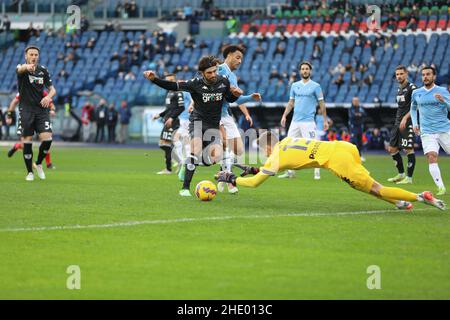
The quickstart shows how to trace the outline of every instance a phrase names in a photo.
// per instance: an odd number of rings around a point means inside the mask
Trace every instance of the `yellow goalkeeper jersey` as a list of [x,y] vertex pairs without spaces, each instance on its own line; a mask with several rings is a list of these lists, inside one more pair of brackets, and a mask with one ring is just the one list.
[[296,170],[307,168],[327,167],[327,164],[336,147],[336,143],[302,138],[295,138],[287,137],[274,146],[272,153],[260,170],[258,174],[252,177],[239,177],[236,181],[237,185],[252,187],[256,187],[263,182],[269,177],[275,175],[278,171],[282,171],[287,169]]

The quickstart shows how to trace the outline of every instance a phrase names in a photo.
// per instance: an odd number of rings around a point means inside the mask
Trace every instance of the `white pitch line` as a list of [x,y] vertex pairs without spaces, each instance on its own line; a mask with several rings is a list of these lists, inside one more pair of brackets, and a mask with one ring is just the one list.
[[[296,213],[275,215],[252,215],[230,216],[220,216],[191,218],[180,218],[160,220],[153,220],[131,221],[103,224],[79,225],[52,226],[8,228],[0,229],[0,232],[18,232],[41,231],[70,230],[83,229],[96,229],[105,228],[128,227],[141,225],[160,224],[191,222],[214,221],[219,221],[237,219],[262,219],[286,217],[308,217],[331,216],[360,215],[367,214],[375,214],[401,212],[401,211],[393,209],[387,210],[359,211],[337,212],[333,213],[327,212],[323,213],[315,212]],[[422,211],[427,209],[416,209],[413,211]],[[405,212],[406,215],[411,213]]]

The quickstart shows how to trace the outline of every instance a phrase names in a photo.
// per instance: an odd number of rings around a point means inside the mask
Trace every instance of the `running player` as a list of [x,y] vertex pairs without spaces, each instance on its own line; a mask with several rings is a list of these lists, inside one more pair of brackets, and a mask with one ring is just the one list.
[[[414,132],[421,137],[423,147],[423,151],[427,158],[429,165],[429,171],[438,189],[437,195],[443,195],[447,192],[442,179],[438,163],[438,157],[440,146],[448,154],[450,154],[450,121],[448,118],[448,113],[450,109],[450,95],[446,88],[435,85],[436,71],[433,67],[424,67],[421,72],[424,86],[413,91],[411,99],[411,116]],[[419,128],[417,116],[417,110],[419,111],[420,121],[420,128]]]
[[[20,99],[19,115],[22,129],[22,135],[24,140],[23,153],[24,160],[28,174],[25,179],[28,181],[33,181],[34,177],[32,164],[33,160],[32,143],[32,139],[35,132],[37,132],[41,143],[36,163],[36,169],[40,179],[45,179],[45,174],[42,168],[42,162],[49,150],[52,142],[52,132],[49,112],[49,108],[53,98],[56,94],[50,75],[45,67],[38,64],[40,51],[38,47],[32,45],[25,48],[25,64],[19,64],[16,69]],[[46,86],[49,91],[47,96],[44,96],[44,89]]]
[[[23,149],[23,142],[21,122],[19,117],[18,121],[17,130],[17,134],[20,139],[20,141],[14,144],[14,145],[8,152],[8,157],[12,157],[17,150]],[[8,109],[7,108],[7,113],[11,115],[15,110],[16,106],[19,104],[20,96],[18,92],[11,102]],[[46,165],[48,169],[56,169],[56,167],[52,164],[51,159],[51,153],[49,152],[45,157]],[[55,109],[54,105],[52,100],[50,107],[50,117],[56,117]],[[6,122],[8,125],[12,125],[12,117],[7,117]],[[44,91],[44,96],[47,96],[47,91]],[[34,166],[35,168],[35,163]]]
[[309,168],[325,168],[332,172],[355,189],[372,195],[395,205],[398,209],[409,210],[413,207],[411,202],[418,201],[434,206],[445,211],[445,203],[433,197],[432,193],[427,191],[417,194],[409,192],[403,189],[383,186],[372,178],[367,170],[363,167],[357,147],[349,142],[341,141],[335,141],[331,142],[288,137],[277,143],[277,137],[266,131],[258,138],[259,146],[269,158],[261,168],[251,167],[243,167],[244,171],[242,175],[255,174],[255,176],[247,178],[243,177],[236,177],[233,173],[222,172],[217,175],[217,180],[241,186],[256,187],[281,170],[289,169],[298,170]]
[[[412,93],[417,87],[408,81],[408,72],[405,66],[401,65],[396,68],[395,73],[396,79],[399,84],[396,100],[397,100],[398,107],[395,119],[395,122],[390,134],[389,151],[394,161],[398,171],[398,174],[394,177],[387,180],[390,182],[395,182],[398,184],[411,184],[416,161],[414,151],[414,134],[410,115],[411,97]],[[407,171],[406,177],[402,157],[400,153],[400,149],[403,149],[407,156],[408,160]]]
[[[162,112],[153,116],[153,120],[163,118],[164,125],[160,137],[159,146],[165,153],[165,158],[166,168],[158,172],[159,175],[168,174],[172,174],[172,146],[173,136],[180,125],[178,117],[184,110],[184,100],[182,92],[169,90],[167,93],[165,101],[166,105],[166,109]],[[174,73],[165,75],[166,80],[171,82],[176,80],[176,77]],[[178,162],[181,162],[182,158],[178,158]]]
[[[222,162],[222,170],[229,172],[232,172],[232,166],[235,161],[235,157],[243,154],[244,146],[239,130],[230,110],[229,103],[225,102],[222,107],[221,124],[225,132],[224,147],[224,154]],[[218,74],[226,77],[230,82],[231,86],[238,87],[237,76],[233,73],[241,64],[245,51],[243,47],[236,45],[228,45],[223,51],[224,63],[218,66]],[[253,101],[261,101],[261,95],[258,93],[253,93],[252,95],[240,96],[236,102],[246,118],[252,121],[248,110],[244,104]],[[238,192],[238,189],[234,186],[230,184],[228,186],[228,191],[233,194]],[[218,189],[220,192],[224,192],[225,184],[219,182]]]
[[194,109],[190,117],[189,130],[191,141],[191,153],[186,162],[184,181],[182,189],[179,194],[182,196],[192,196],[190,192],[190,184],[197,166],[201,162],[207,166],[215,163],[222,158],[222,144],[220,140],[220,134],[219,130],[222,107],[225,99],[231,103],[236,101],[242,92],[239,88],[231,87],[229,80],[222,76],[217,75],[217,70],[219,62],[217,58],[213,56],[205,56],[200,59],[198,66],[201,77],[192,79],[186,82],[173,82],[167,81],[157,78],[155,72],[151,71],[145,71],[144,76],[157,85],[167,90],[190,92],[194,103]]
[[[297,138],[301,137],[314,139],[317,135],[316,126],[314,119],[317,105],[321,108],[323,117],[327,119],[326,109],[322,90],[320,84],[312,80],[311,79],[312,66],[309,62],[305,61],[300,63],[299,68],[302,80],[293,83],[290,90],[290,99],[281,119],[281,126],[285,127],[288,114],[294,109],[294,114],[288,132],[288,137],[292,137]],[[294,170],[289,170],[284,174],[280,175],[279,178],[294,178]],[[314,173],[316,178],[320,176],[320,169],[316,168]],[[324,122],[323,130],[328,130],[328,122]]]

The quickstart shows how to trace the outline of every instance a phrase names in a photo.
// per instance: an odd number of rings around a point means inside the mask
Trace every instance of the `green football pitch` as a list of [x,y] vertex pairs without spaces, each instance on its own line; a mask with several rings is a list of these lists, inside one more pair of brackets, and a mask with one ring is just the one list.
[[[440,211],[417,202],[412,212],[397,211],[388,203],[354,190],[323,169],[321,181],[313,180],[313,170],[299,171],[295,180],[271,179],[257,189],[241,188],[238,195],[220,194],[211,202],[201,202],[194,198],[182,198],[178,196],[180,184],[176,176],[161,176],[154,174],[163,168],[163,153],[158,150],[91,148],[82,149],[55,147],[52,154],[57,170],[47,170],[47,181],[26,182],[23,161],[20,152],[11,159],[6,158],[6,148],[0,148],[0,299],[450,299],[450,211]],[[383,182],[396,173],[392,161],[387,155],[371,155],[364,164],[378,181]],[[435,189],[425,159],[419,156],[413,184],[405,188],[415,192]],[[201,180],[211,180],[218,166],[198,169],[192,187]],[[450,157],[441,157],[440,164],[442,175],[450,187]],[[379,284],[378,289],[368,289],[368,284]],[[71,266],[79,266],[79,272],[71,273]],[[80,289],[69,289],[73,283],[80,284]],[[450,195],[441,198],[450,204]],[[374,274],[371,266],[379,267]]]

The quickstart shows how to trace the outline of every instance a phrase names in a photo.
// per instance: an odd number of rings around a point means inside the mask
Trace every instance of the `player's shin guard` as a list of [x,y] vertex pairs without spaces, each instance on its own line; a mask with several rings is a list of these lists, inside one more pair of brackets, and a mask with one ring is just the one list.
[[437,163],[430,163],[429,166],[429,171],[437,187],[440,188],[444,187],[444,184],[442,180],[440,171],[439,167]]
[[27,142],[29,141],[23,143],[23,156],[27,171],[29,172],[27,173],[31,173],[33,172],[32,167],[32,160],[33,156],[32,147],[32,143],[31,141]]
[[387,201],[394,200],[398,200],[413,201],[417,201],[417,195],[414,193],[404,190],[400,188],[388,187],[384,187],[384,186],[380,189],[379,193],[381,197]]
[[415,155],[414,153],[411,153],[407,155],[408,159],[407,170],[407,176],[411,178],[412,178],[414,172],[416,160]]
[[186,161],[186,165],[185,163],[186,168],[185,173],[183,185],[183,189],[190,189],[190,185],[198,163],[198,159],[194,154],[190,154],[187,158]]
[[167,145],[161,145],[160,147],[165,153],[165,157],[166,169],[169,171],[171,171],[171,166],[172,156],[171,158],[172,147]]
[[394,154],[391,155],[394,161],[397,168],[399,174],[404,174],[404,169],[402,157],[399,151]]
[[52,143],[52,140],[45,140],[43,141],[42,141],[39,148],[39,152],[38,157],[36,163],[36,165],[40,165],[48,153]]

